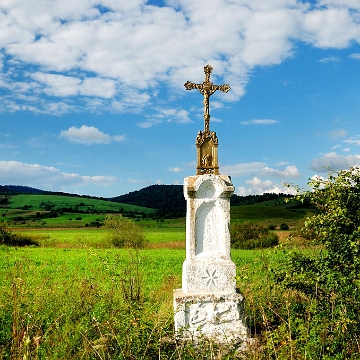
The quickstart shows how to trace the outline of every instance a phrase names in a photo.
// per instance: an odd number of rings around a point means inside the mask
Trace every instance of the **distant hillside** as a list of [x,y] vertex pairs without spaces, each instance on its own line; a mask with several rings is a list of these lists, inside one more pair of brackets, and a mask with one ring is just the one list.
[[[186,202],[184,198],[182,185],[154,185],[110,199],[113,201],[140,206],[157,209],[163,212],[166,216],[173,217],[186,216]],[[283,194],[267,194],[259,195],[239,196],[234,194],[231,198],[231,206],[250,205],[267,201],[274,200],[290,196]]]
[[38,189],[26,186],[12,185],[0,185],[0,194],[39,194],[43,193],[43,191]]
[[161,212],[163,212],[165,216],[171,218],[186,216],[186,202],[183,195],[183,185],[152,185],[150,186],[127,194],[112,198],[111,201],[119,202],[134,205],[157,209]]
[[[107,199],[83,195],[70,194],[61,192],[55,192],[45,191],[26,186],[8,185],[0,185],[0,193],[6,196],[19,194],[52,195],[56,196],[85,198],[89,199],[108,200],[113,202],[144,207],[159,210],[159,215],[170,218],[183,217],[186,215],[186,202],[184,198],[182,185],[152,185],[143,189],[109,199]],[[276,200],[280,198],[289,197],[289,195],[281,194],[271,194],[255,195],[241,196],[234,194],[231,198],[231,206],[251,205],[268,201]]]
[[287,198],[292,197],[291,195],[270,193],[264,193],[266,194],[258,195],[253,195],[241,196],[234,194],[232,196],[230,200],[231,202],[231,206],[251,205],[264,202],[267,201],[276,200],[280,198]]

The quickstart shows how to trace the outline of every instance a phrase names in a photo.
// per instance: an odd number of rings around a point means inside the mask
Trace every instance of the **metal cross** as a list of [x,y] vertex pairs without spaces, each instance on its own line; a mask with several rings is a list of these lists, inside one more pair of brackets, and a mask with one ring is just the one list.
[[200,93],[204,95],[204,131],[207,135],[210,130],[210,122],[209,103],[209,99],[211,95],[215,93],[215,91],[219,90],[226,93],[230,90],[230,86],[226,84],[220,85],[214,85],[210,80],[210,76],[213,69],[209,64],[205,66],[204,65],[205,81],[200,84],[196,84],[188,81],[184,84],[186,90],[198,89]]

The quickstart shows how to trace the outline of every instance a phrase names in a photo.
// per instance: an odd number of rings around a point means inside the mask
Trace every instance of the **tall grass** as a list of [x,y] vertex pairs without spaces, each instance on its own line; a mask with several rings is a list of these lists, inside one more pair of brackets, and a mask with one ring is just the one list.
[[[208,352],[202,353],[185,344],[177,344],[174,339],[173,326],[173,289],[181,287],[181,266],[186,254],[183,250],[164,249],[160,250],[142,250],[131,254],[127,250],[105,249],[74,249],[20,248],[16,249],[2,246],[0,250],[0,281],[1,285],[0,298],[0,358],[8,359],[13,358],[90,359],[94,358],[105,359],[115,358],[134,359],[170,358],[175,359],[207,358]],[[208,342],[205,347],[214,354],[229,357],[236,350],[219,348]],[[252,261],[250,256],[244,260],[241,256],[242,262]]]
[[[5,359],[206,359],[307,359],[307,344],[311,344],[312,335],[304,320],[309,315],[306,310],[311,300],[294,291],[284,290],[273,282],[272,271],[285,255],[281,247],[274,250],[232,250],[232,257],[237,266],[237,284],[246,299],[246,319],[253,341],[247,353],[238,353],[236,347],[222,347],[205,340],[200,348],[175,341],[173,329],[173,289],[181,287],[181,268],[185,255],[185,250],[167,249],[150,249],[131,252],[123,249],[67,248],[13,248],[0,246],[0,358]],[[309,248],[305,251],[315,252],[319,250]]]

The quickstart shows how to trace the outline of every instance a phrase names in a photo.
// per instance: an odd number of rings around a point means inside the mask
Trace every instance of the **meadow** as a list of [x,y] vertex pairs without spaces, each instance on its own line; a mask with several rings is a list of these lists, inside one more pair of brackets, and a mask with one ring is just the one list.
[[[272,275],[273,270],[285,255],[284,249],[300,248],[304,252],[314,253],[319,251],[300,239],[287,240],[290,231],[278,231],[281,241],[277,248],[268,250],[232,250],[231,255],[237,267],[237,286],[246,297],[246,320],[253,343],[247,354],[238,354],[236,346],[217,345],[204,340],[200,348],[176,341],[173,329],[173,290],[181,286],[182,263],[185,258],[185,219],[153,219],[141,216],[134,219],[143,229],[147,240],[147,248],[136,250],[114,248],[109,242],[107,229],[82,225],[76,228],[63,225],[39,228],[9,222],[15,232],[30,235],[39,246],[17,247],[0,246],[0,359],[230,359],[239,358],[258,359],[287,359],[290,350],[293,358],[302,358],[303,354],[298,350],[290,326],[290,304],[295,295],[278,286]],[[292,229],[297,228],[304,214],[286,211],[283,205],[275,208],[268,205],[249,205],[247,218],[240,206],[232,208],[232,221],[256,220],[265,224],[274,224],[278,227],[286,221]],[[12,208],[2,209],[6,221]]]
[[[232,351],[221,349],[212,349],[207,355],[196,352],[192,348],[174,343],[172,296],[173,289],[181,287],[181,266],[185,256],[184,249],[145,249],[136,252],[124,249],[86,248],[12,248],[1,246],[0,251],[1,264],[0,269],[1,288],[0,303],[0,357],[4,359],[10,358],[39,359],[45,358],[58,359],[147,359],[158,358],[165,359],[206,358],[211,353],[220,352],[224,358],[235,356]],[[275,261],[282,253],[271,254],[267,252],[233,250],[232,257],[238,268],[238,284],[250,299],[249,306],[256,303],[256,287],[268,277],[266,273],[270,260]],[[252,317],[253,331],[259,331],[258,316],[257,311],[249,311],[248,316]]]
[[[0,358],[7,359],[166,359],[203,359],[214,358],[230,359],[237,358],[236,347],[224,347],[204,342],[203,353],[188,345],[179,343],[174,340],[172,295],[173,289],[181,287],[181,270],[185,255],[185,230],[182,219],[165,221],[161,226],[154,221],[153,227],[143,226],[149,242],[148,248],[138,250],[112,248],[106,240],[106,230],[100,228],[20,230],[37,238],[39,247],[14,247],[0,246]],[[276,287],[271,276],[271,270],[285,254],[281,248],[270,250],[232,250],[232,258],[237,267],[237,286],[245,294],[247,307],[246,318],[251,334],[260,344],[264,338],[268,340],[270,328],[286,323],[283,312],[283,291]],[[261,345],[256,345],[246,357],[255,359],[266,358],[265,354],[274,353],[273,349],[263,349]],[[270,338],[280,360],[282,351],[276,340]],[[288,246],[283,235],[282,246]]]

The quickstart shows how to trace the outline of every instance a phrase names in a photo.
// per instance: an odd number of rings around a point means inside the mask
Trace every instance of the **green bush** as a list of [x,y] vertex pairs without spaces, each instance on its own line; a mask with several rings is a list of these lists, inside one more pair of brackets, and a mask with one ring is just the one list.
[[276,225],[274,224],[269,224],[268,227],[269,230],[276,230]]
[[264,228],[261,224],[254,222],[243,223],[245,224],[238,223],[234,223],[231,227],[230,231],[231,235],[231,244],[233,248],[240,249],[246,249],[265,248],[272,247],[278,245],[279,241],[277,234],[271,233],[268,228]]
[[116,247],[120,247],[141,248],[146,245],[146,240],[145,236],[141,227],[137,225],[131,220],[125,218],[121,215],[118,216],[110,215],[105,219],[104,226],[110,229],[109,240],[112,245]]
[[289,230],[289,226],[285,223],[282,223],[280,226],[280,230]]
[[30,235],[16,234],[9,230],[4,223],[0,223],[0,245],[17,246],[21,246],[38,245],[38,242],[31,237]]
[[313,178],[309,183],[312,191],[298,193],[297,199],[301,201],[309,201],[316,206],[318,211],[305,220],[302,233],[312,238],[316,243],[324,248],[318,255],[295,252],[288,253],[286,259],[281,266],[274,271],[276,282],[286,288],[297,292],[300,297],[307,299],[303,317],[291,318],[288,323],[296,324],[294,332],[302,335],[304,349],[308,358],[319,359],[353,359],[358,358],[359,350],[359,338],[360,320],[359,316],[360,306],[360,196],[360,167],[355,167],[348,170],[344,170],[337,172],[330,172],[327,179]]

